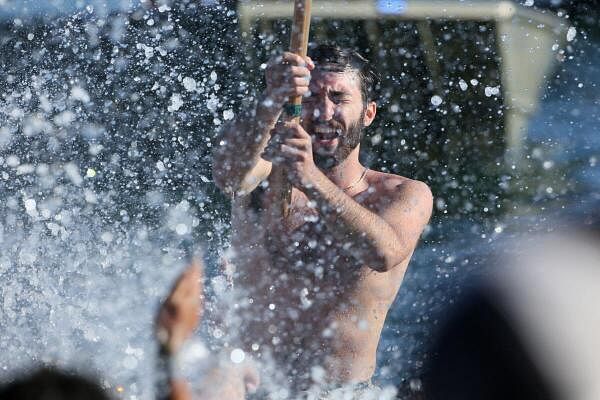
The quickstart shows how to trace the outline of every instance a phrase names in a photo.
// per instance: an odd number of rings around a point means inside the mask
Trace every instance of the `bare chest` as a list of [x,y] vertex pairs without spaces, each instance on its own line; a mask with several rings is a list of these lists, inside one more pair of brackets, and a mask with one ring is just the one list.
[[269,210],[270,204],[264,201],[252,204],[248,201],[243,212],[245,223],[240,223],[234,230],[234,234],[237,238],[237,246],[244,249],[237,254],[244,254],[244,265],[261,265],[263,275],[268,268],[270,287],[280,287],[284,290],[302,290],[308,297],[311,293],[317,298],[322,298],[324,292],[335,296],[347,295],[357,283],[362,268],[351,255],[352,250],[342,236],[336,235],[328,225],[332,221],[326,221],[316,208],[302,193],[294,195],[288,217],[283,221],[270,219]]

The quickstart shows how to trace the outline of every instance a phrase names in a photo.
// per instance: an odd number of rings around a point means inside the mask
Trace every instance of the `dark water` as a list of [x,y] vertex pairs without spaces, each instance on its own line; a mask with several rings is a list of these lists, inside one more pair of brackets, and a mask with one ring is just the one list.
[[[516,209],[512,212],[476,220],[436,216],[432,219],[431,230],[424,238],[414,256],[395,304],[389,314],[379,351],[379,368],[378,377],[381,381],[400,385],[401,393],[407,393],[419,387],[423,363],[428,358],[427,347],[435,335],[436,329],[446,316],[445,311],[472,283],[474,278],[485,276],[494,261],[510,250],[511,241],[520,240],[530,234],[555,230],[570,224],[581,224],[584,215],[599,214],[600,186],[600,133],[600,91],[600,47],[592,39],[578,41],[573,47],[573,59],[558,65],[550,78],[539,108],[531,120],[526,138],[526,160],[514,177],[524,185],[537,185],[536,191],[525,197],[514,193]],[[540,176],[532,177],[531,170],[543,171]],[[567,187],[563,194],[556,194]],[[550,194],[547,187],[554,188]]]

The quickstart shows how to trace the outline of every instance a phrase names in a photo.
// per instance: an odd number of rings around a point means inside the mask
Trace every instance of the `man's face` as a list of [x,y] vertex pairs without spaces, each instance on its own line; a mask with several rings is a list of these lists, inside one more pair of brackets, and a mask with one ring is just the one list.
[[312,78],[309,86],[310,96],[303,98],[303,108],[302,123],[305,130],[311,135],[315,162],[319,167],[327,169],[339,164],[358,146],[361,140],[364,127],[364,105],[361,95],[359,77],[355,71],[335,72],[321,70],[317,68],[312,73]]

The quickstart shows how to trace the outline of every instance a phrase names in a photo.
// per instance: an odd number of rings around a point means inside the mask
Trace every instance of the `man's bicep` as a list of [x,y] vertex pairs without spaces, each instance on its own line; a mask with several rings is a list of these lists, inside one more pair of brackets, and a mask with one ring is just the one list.
[[418,181],[409,181],[398,186],[394,195],[393,200],[387,208],[382,212],[381,217],[389,223],[393,229],[398,235],[402,243],[407,247],[406,251],[412,251],[416,245],[421,235],[431,216],[433,203],[431,191],[427,185]]

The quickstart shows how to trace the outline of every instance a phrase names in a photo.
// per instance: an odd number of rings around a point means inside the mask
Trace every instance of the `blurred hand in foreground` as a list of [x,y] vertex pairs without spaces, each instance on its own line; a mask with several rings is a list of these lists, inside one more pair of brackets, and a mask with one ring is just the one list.
[[194,330],[198,326],[204,307],[204,303],[202,283],[203,275],[203,266],[199,261],[195,259],[179,278],[167,298],[163,303],[158,314],[156,326],[156,335],[160,345],[168,354],[175,354],[181,347],[185,340],[191,336]]
[[[160,308],[158,313],[156,325],[156,335],[161,347],[161,351],[170,361],[180,351],[185,341],[189,339],[200,322],[204,307],[204,289],[203,285],[204,265],[198,260],[194,259],[190,265],[177,280],[169,295]],[[253,393],[259,385],[259,374],[252,360],[246,360],[238,365],[228,361],[220,361],[212,356],[212,365],[202,377],[198,377],[199,382],[194,382],[194,386],[199,388],[193,395],[189,384],[185,379],[173,377],[170,370],[165,372],[168,374],[168,400],[190,400],[194,398],[201,400],[243,400],[248,392]]]

